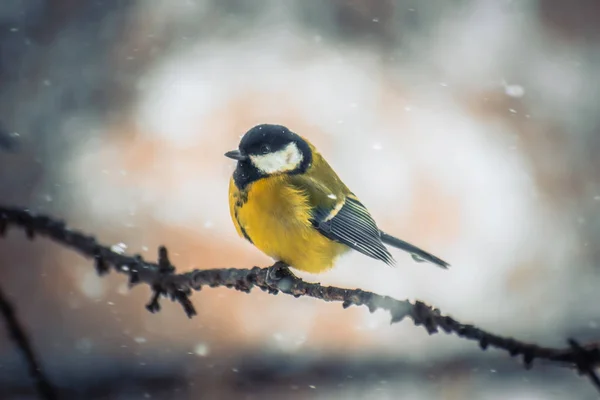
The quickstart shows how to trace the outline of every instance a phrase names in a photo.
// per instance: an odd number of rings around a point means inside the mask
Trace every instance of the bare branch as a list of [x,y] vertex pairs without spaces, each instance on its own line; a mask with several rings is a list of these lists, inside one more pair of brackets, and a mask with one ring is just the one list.
[[38,393],[41,398],[48,400],[54,400],[58,399],[55,391],[49,380],[45,375],[38,360],[28,337],[18,320],[15,314],[14,309],[0,287],[0,312],[5,320],[10,335],[20,350],[28,366],[29,372],[35,382]]
[[192,290],[200,290],[203,286],[216,287],[223,286],[249,293],[254,286],[273,294],[280,292],[298,297],[307,296],[326,301],[341,302],[344,308],[364,305],[372,312],[378,309],[388,310],[391,315],[391,323],[399,322],[408,317],[418,326],[423,326],[429,334],[438,333],[440,329],[447,333],[452,333],[462,338],[478,342],[482,350],[492,347],[506,351],[512,356],[521,356],[526,367],[530,368],[535,359],[564,363],[573,367],[596,383],[597,379],[593,369],[600,365],[600,348],[595,344],[580,346],[572,340],[568,348],[554,348],[544,347],[487,332],[473,325],[461,323],[420,301],[414,303],[399,300],[359,289],[346,289],[305,282],[295,276],[284,266],[278,263],[269,268],[195,270],[180,274],[175,274],[175,268],[169,261],[166,248],[159,248],[159,263],[146,262],[139,256],[126,256],[98,243],[95,238],[67,228],[64,223],[43,215],[36,215],[25,209],[0,207],[0,233],[9,226],[16,226],[25,230],[29,238],[39,235],[48,237],[88,257],[94,258],[97,271],[101,276],[111,269],[129,276],[130,285],[144,283],[151,286],[154,293],[147,309],[152,312],[160,310],[159,298],[164,295],[180,303],[189,317],[195,316],[196,312],[189,298]]
[[594,370],[594,368],[597,363],[597,361],[593,358],[591,353],[585,349],[575,340],[571,338],[568,342],[576,357],[575,361],[578,372],[582,375],[584,374],[588,376],[590,380],[597,390],[600,391],[600,380]]

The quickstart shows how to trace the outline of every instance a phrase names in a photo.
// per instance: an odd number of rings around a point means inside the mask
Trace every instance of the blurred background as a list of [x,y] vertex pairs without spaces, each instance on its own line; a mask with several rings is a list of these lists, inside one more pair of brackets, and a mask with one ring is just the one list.
[[[456,318],[491,331],[548,346],[564,346],[568,335],[583,341],[599,340],[600,228],[600,112],[600,3],[592,0],[457,0],[449,1],[387,0],[130,0],[3,0],[0,9],[0,116],[5,150],[0,153],[0,204],[26,207],[64,219],[73,227],[96,235],[102,242],[155,260],[157,245],[165,244],[180,271],[202,268],[268,266],[272,261],[237,235],[228,215],[227,184],[235,164],[222,153],[236,147],[243,132],[260,123],[281,123],[312,141],[370,210],[383,229],[433,252],[453,265],[449,272],[414,262],[405,253],[393,252],[399,266],[392,268],[356,253],[343,257],[332,271],[321,275],[298,274],[306,280],[373,291],[401,299],[419,299]],[[164,301],[162,312],[152,315],[143,308],[151,293],[145,286],[128,291],[124,276],[97,277],[90,262],[44,239],[28,242],[21,231],[11,231],[0,243],[0,284],[12,300],[52,381],[68,399],[338,399],[593,399],[597,395],[588,381],[567,369],[538,363],[531,372],[499,351],[481,352],[476,344],[445,335],[430,336],[407,321],[390,326],[389,314],[301,298],[255,292],[249,295],[222,288],[204,290],[191,297],[200,315],[188,321],[179,305]],[[23,361],[4,329],[0,329],[0,399],[34,399],[35,395]]]

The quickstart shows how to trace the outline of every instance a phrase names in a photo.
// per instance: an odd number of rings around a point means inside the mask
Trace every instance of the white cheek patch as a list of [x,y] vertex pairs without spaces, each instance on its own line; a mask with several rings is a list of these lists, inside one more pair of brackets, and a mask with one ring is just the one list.
[[303,156],[297,147],[295,143],[289,143],[284,149],[271,153],[263,155],[250,155],[250,158],[255,167],[256,167],[262,172],[266,174],[271,174],[293,170],[297,168],[303,160]]

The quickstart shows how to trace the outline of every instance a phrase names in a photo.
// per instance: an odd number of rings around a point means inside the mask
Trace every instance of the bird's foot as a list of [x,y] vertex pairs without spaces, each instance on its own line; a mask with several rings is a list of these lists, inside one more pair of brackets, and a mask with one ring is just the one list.
[[273,281],[277,281],[282,279],[286,277],[291,277],[296,278],[294,274],[290,271],[289,266],[285,263],[281,261],[278,261],[270,267],[268,269],[267,275],[267,279]]
[[289,266],[285,263],[281,261],[278,261],[274,264],[268,268],[266,278],[266,283],[274,289],[285,291],[285,290],[290,288],[293,280],[298,278],[290,271]]

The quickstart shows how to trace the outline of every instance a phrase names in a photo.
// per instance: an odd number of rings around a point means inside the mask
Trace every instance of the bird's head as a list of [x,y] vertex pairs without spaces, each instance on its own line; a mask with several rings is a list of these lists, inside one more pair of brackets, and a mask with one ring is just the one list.
[[305,172],[312,162],[312,152],[308,143],[301,137],[284,126],[271,124],[260,124],[247,131],[240,141],[238,149],[227,152],[225,156],[238,161],[238,168],[245,169],[247,173],[260,177],[282,173],[292,174]]

